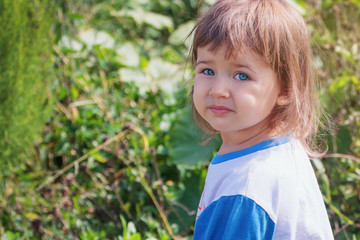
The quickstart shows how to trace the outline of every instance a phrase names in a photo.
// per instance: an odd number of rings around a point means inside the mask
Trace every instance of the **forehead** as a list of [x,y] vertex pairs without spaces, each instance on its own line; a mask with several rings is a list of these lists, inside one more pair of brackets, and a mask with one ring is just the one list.
[[200,42],[200,44],[195,44],[193,45],[194,49],[193,48],[194,53],[194,57],[197,58],[198,52],[201,48],[201,50],[210,52],[215,55],[221,55],[225,56],[226,59],[235,58],[236,58],[237,54],[242,52],[245,47],[244,44],[238,44],[235,48],[234,43],[231,42],[229,38],[225,39],[221,39],[219,42],[219,39],[215,39],[212,41],[208,40],[203,42]]
[[233,48],[230,52],[225,44],[223,44],[214,49],[211,44],[203,46],[197,48],[197,57],[196,62],[203,61],[210,58],[220,59],[224,61],[238,63],[255,63],[258,65],[262,65],[267,67],[271,67],[265,61],[263,56],[259,55],[249,48],[245,46],[238,50]]

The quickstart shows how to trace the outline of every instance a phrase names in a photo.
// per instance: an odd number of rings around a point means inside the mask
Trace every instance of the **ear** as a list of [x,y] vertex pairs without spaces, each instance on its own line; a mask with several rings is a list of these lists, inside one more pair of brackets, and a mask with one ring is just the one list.
[[289,96],[287,94],[281,93],[280,93],[277,99],[276,104],[280,106],[288,104],[289,100]]

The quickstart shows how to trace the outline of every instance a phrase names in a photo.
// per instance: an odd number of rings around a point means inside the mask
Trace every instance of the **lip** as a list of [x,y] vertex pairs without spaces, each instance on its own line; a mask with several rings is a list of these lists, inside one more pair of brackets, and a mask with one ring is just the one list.
[[216,114],[220,115],[224,115],[229,113],[234,111],[232,110],[231,109],[224,106],[212,105],[209,106],[210,111],[211,111]]

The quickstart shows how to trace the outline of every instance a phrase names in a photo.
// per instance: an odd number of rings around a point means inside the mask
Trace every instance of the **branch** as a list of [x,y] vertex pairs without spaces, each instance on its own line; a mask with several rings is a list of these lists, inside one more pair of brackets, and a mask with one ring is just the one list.
[[360,163],[360,158],[355,157],[355,156],[343,154],[337,153],[333,153],[335,154],[327,154],[322,157],[325,158],[344,158],[355,161],[359,163]]

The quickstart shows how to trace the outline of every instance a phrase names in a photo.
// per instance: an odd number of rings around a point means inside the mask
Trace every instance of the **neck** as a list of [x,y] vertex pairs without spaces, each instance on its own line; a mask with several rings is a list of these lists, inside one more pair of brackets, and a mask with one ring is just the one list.
[[225,132],[221,133],[222,142],[223,142],[219,150],[218,154],[223,154],[244,149],[252,146],[256,144],[274,137],[276,135],[274,130],[268,127],[257,126],[256,128],[251,128],[242,130],[235,132]]

